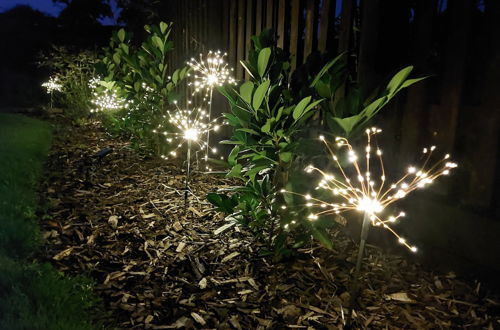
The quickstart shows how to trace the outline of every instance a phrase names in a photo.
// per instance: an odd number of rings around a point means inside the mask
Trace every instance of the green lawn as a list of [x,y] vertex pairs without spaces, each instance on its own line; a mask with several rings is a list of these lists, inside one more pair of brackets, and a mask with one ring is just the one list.
[[88,309],[94,302],[89,281],[83,278],[68,278],[61,275],[49,265],[33,262],[32,257],[42,242],[35,212],[37,205],[37,186],[41,178],[44,162],[50,147],[51,137],[51,128],[47,123],[20,115],[0,114],[0,329],[93,329],[89,322]]

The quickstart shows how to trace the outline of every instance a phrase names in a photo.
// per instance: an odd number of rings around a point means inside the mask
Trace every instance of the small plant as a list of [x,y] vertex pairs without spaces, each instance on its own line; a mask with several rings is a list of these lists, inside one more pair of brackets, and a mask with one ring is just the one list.
[[286,244],[286,233],[283,229],[291,220],[280,206],[281,196],[278,192],[287,185],[291,166],[296,156],[299,134],[314,113],[321,100],[315,100],[308,96],[296,102],[292,96],[288,87],[290,76],[290,58],[279,48],[275,46],[275,40],[269,30],[258,37],[253,38],[255,48],[250,51],[249,62],[241,62],[252,78],[240,85],[238,90],[230,86],[218,88],[220,92],[226,97],[231,106],[231,113],[224,114],[234,131],[231,139],[222,143],[235,145],[228,158],[228,163],[231,168],[227,176],[238,178],[244,182],[244,187],[236,188],[232,197],[212,193],[207,198],[220,209],[232,214],[233,218],[253,229],[257,236],[267,242],[268,250],[272,249],[277,253],[287,253]]
[[305,186],[303,175],[298,173],[304,161],[317,156],[307,146],[318,143],[308,138],[313,129],[322,133],[353,137],[402,89],[422,79],[407,79],[413,68],[409,67],[402,70],[392,78],[384,92],[376,98],[363,99],[354,84],[350,84],[347,92],[339,93],[341,84],[347,85],[347,74],[343,54],[328,62],[318,71],[312,74],[308,73],[302,83],[297,83],[298,72],[308,71],[302,67],[292,74],[289,56],[275,45],[275,39],[269,29],[260,35],[252,38],[254,48],[250,50],[249,60],[241,63],[251,77],[236,89],[230,86],[218,88],[231,104],[231,112],[224,115],[233,129],[232,139],[221,142],[235,145],[228,158],[230,169],[227,176],[242,179],[244,186],[233,189],[231,194],[208,194],[208,200],[220,210],[229,214],[232,218],[253,229],[257,236],[267,242],[268,251],[273,250],[276,255],[289,254],[288,241],[289,233],[294,232],[295,246],[303,245],[312,235],[329,249],[332,244],[326,229],[332,224],[322,221],[312,222],[306,220],[307,216],[304,208],[297,204],[292,196],[283,196],[279,192],[283,190],[297,190],[296,187]]
[[144,143],[149,146],[154,146],[158,155],[162,155],[161,135],[151,133],[162,121],[167,112],[168,108],[176,98],[174,90],[177,86],[186,76],[188,72],[188,67],[176,70],[170,76],[167,55],[173,48],[173,42],[169,40],[173,24],[162,22],[158,25],[144,26],[148,38],[139,47],[135,47],[130,34],[121,29],[113,34],[109,47],[105,50],[105,54],[99,65],[99,69],[103,74],[105,83],[114,83],[113,87],[121,91],[123,97],[127,99],[130,104],[125,111],[116,112],[108,122],[113,124],[113,128],[131,137],[139,143]]
[[89,80],[95,76],[95,66],[98,61],[97,54],[91,51],[82,51],[77,53],[73,53],[64,47],[54,47],[54,49],[50,54],[42,55],[39,64],[40,66],[48,68],[55,73],[58,79],[58,83],[62,86],[63,93],[59,93],[54,100],[65,109],[65,113],[72,119],[76,119],[88,116],[91,108],[90,102],[92,95],[92,90],[88,85]]
[[[340,54],[321,68],[317,74],[312,76],[305,82],[309,85],[300,92],[318,98],[324,98],[325,102],[320,103],[322,125],[327,132],[337,136],[342,136],[348,138],[359,137],[377,114],[402,90],[426,78],[426,77],[408,79],[414,67],[409,66],[402,69],[392,77],[385,88],[376,88],[369,97],[364,94],[363,89],[359,87],[359,82],[352,81],[348,72],[345,58],[346,54]],[[310,69],[306,62],[305,68]]]

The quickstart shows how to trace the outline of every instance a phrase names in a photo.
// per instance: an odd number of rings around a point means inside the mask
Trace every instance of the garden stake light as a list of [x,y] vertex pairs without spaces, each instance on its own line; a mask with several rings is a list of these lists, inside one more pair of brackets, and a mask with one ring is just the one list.
[[[212,130],[216,131],[219,129],[218,118],[210,121],[207,112],[200,107],[192,109],[181,109],[175,101],[176,112],[167,111],[167,116],[164,116],[165,120],[168,120],[169,125],[177,129],[174,133],[166,131],[162,124],[158,125],[157,129],[153,130],[154,133],[158,133],[164,135],[168,143],[172,143],[175,141],[179,141],[175,148],[169,152],[170,157],[177,157],[177,150],[183,146],[186,141],[187,145],[185,192],[185,207],[187,210],[188,193],[190,193],[189,185],[191,172],[191,156],[193,143],[197,145],[200,149],[204,149],[208,145],[202,139],[203,135],[207,134]],[[162,155],[162,159],[169,159],[168,155]],[[217,152],[216,148],[212,148],[212,152]],[[189,100],[187,104],[192,104]]]
[[49,95],[50,93],[50,108],[52,111],[53,105],[53,93],[54,91],[61,92],[63,87],[61,83],[59,82],[59,78],[56,76],[52,76],[54,77],[50,77],[48,81],[42,84],[42,85],[46,90]]
[[[434,146],[423,149],[423,163],[421,167],[410,166],[403,177],[387,186],[382,151],[378,146],[374,136],[382,131],[376,128],[366,129],[367,141],[364,162],[358,161],[358,156],[346,138],[337,137],[335,141],[338,149],[347,149],[347,159],[353,166],[349,169],[343,166],[333,149],[322,135],[319,139],[324,142],[341,175],[337,177],[327,173],[311,165],[307,166],[305,170],[308,174],[316,170],[323,177],[315,189],[318,190],[322,189],[331,192],[335,198],[339,198],[344,201],[332,203],[320,200],[308,194],[304,195],[285,190],[281,192],[303,196],[306,200],[306,207],[320,208],[319,212],[309,213],[308,218],[312,222],[322,215],[335,214],[351,210],[363,211],[363,220],[360,243],[354,277],[356,283],[361,265],[365,244],[369,229],[369,225],[380,226],[393,234],[399,242],[413,252],[417,251],[416,247],[411,245],[388,225],[405,216],[405,212],[401,212],[396,216],[390,216],[383,220],[379,215],[386,207],[404,197],[409,193],[419,188],[423,188],[440,176],[449,174],[450,170],[457,167],[456,163],[450,162],[448,154],[431,165],[431,157],[435,149]],[[374,164],[378,164],[380,175],[378,183],[371,172],[371,165],[372,152],[376,155]]]
[[[204,61],[202,53],[199,56],[199,60],[192,58],[187,63],[195,72],[193,83],[188,83],[189,86],[194,85],[194,90],[193,94],[203,91],[205,91],[204,100],[208,102],[208,119],[211,119],[213,88],[227,84],[236,84],[235,80],[231,75],[233,68],[229,69],[227,64],[224,59],[227,53],[222,54],[220,50],[216,51],[209,51]],[[206,148],[205,161],[208,161],[209,149],[210,133],[208,130],[206,137]],[[207,165],[207,170],[210,170]]]

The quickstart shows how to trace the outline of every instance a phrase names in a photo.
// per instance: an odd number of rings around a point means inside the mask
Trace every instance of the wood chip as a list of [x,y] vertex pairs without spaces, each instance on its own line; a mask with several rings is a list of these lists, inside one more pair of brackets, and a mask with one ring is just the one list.
[[234,226],[235,224],[235,222],[230,222],[220,227],[215,230],[214,230],[213,234],[216,236],[220,234],[230,228]]
[[177,247],[176,250],[176,252],[180,253],[185,248],[186,244],[187,243],[181,242],[180,242]]
[[241,254],[238,252],[232,252],[232,253],[228,255],[221,260],[222,263],[224,263],[230,260],[239,255]]
[[191,315],[194,320],[198,323],[204,326],[205,324],[206,326],[206,321],[201,316],[195,312],[191,312]]
[[70,247],[60,252],[52,258],[55,260],[60,260],[68,256],[73,252],[74,248],[75,247]]

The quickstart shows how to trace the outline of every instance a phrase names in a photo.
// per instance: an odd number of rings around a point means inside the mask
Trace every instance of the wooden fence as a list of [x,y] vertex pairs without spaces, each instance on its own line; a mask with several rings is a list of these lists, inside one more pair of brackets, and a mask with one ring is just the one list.
[[[173,53],[172,62],[179,65],[185,58],[210,49],[219,49],[227,51],[230,64],[236,68],[236,78],[244,78],[243,68],[238,61],[246,58],[251,44],[250,37],[260,33],[263,29],[270,28],[274,29],[278,35],[278,46],[289,51],[293,59],[293,67],[304,62],[308,55],[315,51],[326,52],[324,51],[336,52],[339,41],[335,29],[341,29],[348,33],[343,34],[341,50],[346,50],[349,44],[348,36],[352,30],[352,7],[344,10],[344,14],[350,16],[349,20],[345,20],[340,24],[336,24],[336,5],[338,0],[226,0],[188,0],[184,1],[172,1],[172,10],[168,18],[175,22],[173,41],[180,51]],[[348,2],[354,5],[354,0]]]
[[[173,40],[176,48],[171,57],[172,66],[180,66],[190,57],[214,49],[227,51],[230,65],[236,68],[236,78],[246,78],[239,61],[245,59],[251,46],[250,37],[266,28],[273,28],[279,36],[278,45],[291,53],[294,68],[304,62],[311,53],[318,51],[334,55],[347,51],[354,60],[358,78],[373,87],[405,65],[414,64],[419,73],[434,72],[436,77],[414,87],[391,105],[398,111],[385,111],[391,114],[383,119],[395,133],[393,142],[399,144],[396,160],[406,161],[410,156],[406,150],[419,150],[423,143],[451,146],[461,165],[458,177],[459,184],[452,186],[458,199],[466,205],[477,206],[500,213],[500,194],[497,188],[499,182],[498,135],[500,93],[493,88],[499,84],[500,70],[499,45],[494,41],[500,34],[500,24],[498,18],[500,14],[500,1],[485,0],[488,9],[484,12],[471,0],[424,0],[415,2],[399,0],[169,0],[169,10],[161,16],[174,22]],[[475,63],[477,47],[486,47],[491,56],[482,63]],[[474,73],[477,67],[483,68],[484,78]],[[436,51],[440,51],[439,61],[432,59]],[[477,96],[472,102],[464,94]],[[444,40],[435,39],[438,31]]]

